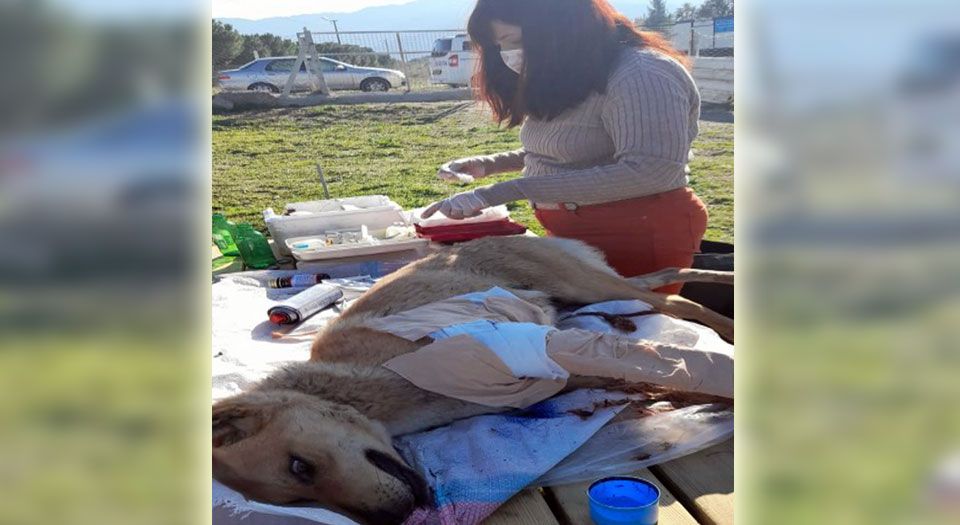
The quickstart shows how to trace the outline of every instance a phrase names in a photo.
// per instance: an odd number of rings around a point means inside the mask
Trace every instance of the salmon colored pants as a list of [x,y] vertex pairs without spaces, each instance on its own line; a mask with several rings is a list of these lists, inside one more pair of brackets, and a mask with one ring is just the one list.
[[[706,207],[690,188],[682,188],[659,194],[614,202],[583,206],[570,210],[562,208],[558,210],[538,208],[534,214],[550,236],[575,239],[599,249],[613,268],[624,277],[635,277],[671,267],[690,268],[706,230],[708,215]],[[678,294],[682,288],[682,283],[657,288],[656,292]]]

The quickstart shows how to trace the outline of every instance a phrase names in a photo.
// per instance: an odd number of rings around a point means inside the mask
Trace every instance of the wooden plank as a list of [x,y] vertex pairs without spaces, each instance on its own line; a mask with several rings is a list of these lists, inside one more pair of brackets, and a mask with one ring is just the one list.
[[486,525],[560,525],[538,489],[528,489],[515,496],[500,508],[483,523]]
[[701,90],[701,97],[703,102],[719,103],[721,104],[733,102],[734,97],[733,93],[720,92],[713,90]]
[[730,75],[734,74],[735,70],[731,68],[731,69],[718,68],[698,67],[695,66],[692,71],[694,75],[702,75],[706,74],[719,75]]
[[[558,512],[563,514],[562,519],[566,523],[573,525],[592,525],[589,515],[589,506],[586,491],[591,483],[587,483],[568,485],[546,489],[549,495],[555,499]],[[658,525],[697,525],[696,521],[692,516],[676,499],[662,483],[647,468],[633,474],[654,483],[661,489],[661,496]]]
[[694,68],[726,69],[734,69],[734,57],[698,57],[694,61]]
[[676,498],[688,509],[698,522],[709,525],[725,525],[733,523],[734,491],[734,470],[733,439],[693,455],[681,458],[650,469],[671,491]]
[[732,95],[734,92],[734,84],[732,80],[719,80],[703,79],[697,78],[696,80],[698,88],[702,90],[721,92],[728,92]]
[[698,80],[716,80],[733,82],[735,78],[735,73],[731,70],[698,70],[694,69],[693,74],[694,78]]

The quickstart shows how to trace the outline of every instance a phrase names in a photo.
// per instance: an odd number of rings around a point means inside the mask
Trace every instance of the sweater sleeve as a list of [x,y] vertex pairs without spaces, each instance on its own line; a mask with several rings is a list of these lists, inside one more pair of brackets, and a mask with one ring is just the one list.
[[602,109],[602,123],[615,145],[614,163],[585,169],[572,170],[546,176],[521,178],[478,189],[477,193],[492,205],[524,199],[542,203],[567,202],[590,204],[644,196],[672,190],[686,185],[686,166],[692,141],[696,135],[695,122],[691,125],[691,106],[697,98],[690,93],[697,91],[690,81],[688,86],[677,73],[668,69],[682,67],[663,60],[644,61],[611,79]]
[[526,154],[525,150],[521,148],[516,150],[489,155],[473,157],[468,160],[480,162],[484,169],[484,176],[507,172],[520,171],[524,168],[524,161]]

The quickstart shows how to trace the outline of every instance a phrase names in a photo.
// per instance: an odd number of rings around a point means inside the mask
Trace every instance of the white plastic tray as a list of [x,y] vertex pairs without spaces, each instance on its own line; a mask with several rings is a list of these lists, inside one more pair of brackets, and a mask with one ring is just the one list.
[[[278,251],[283,255],[291,255],[287,240],[308,236],[321,235],[327,231],[335,230],[358,229],[362,226],[366,225],[371,234],[378,235],[394,224],[407,222],[400,206],[385,196],[375,195],[331,200],[294,203],[288,204],[287,208],[299,211],[309,211],[314,215],[298,216],[287,216],[277,215],[265,220],[268,231],[277,244]],[[351,209],[344,210],[345,205]]]
[[315,239],[316,236],[290,238],[285,241],[287,248],[298,261],[314,261],[366,256],[389,253],[418,250],[426,248],[429,243],[429,239],[422,239],[418,238],[392,241],[384,240],[376,245],[354,244],[327,246],[310,249],[294,249],[293,245]]

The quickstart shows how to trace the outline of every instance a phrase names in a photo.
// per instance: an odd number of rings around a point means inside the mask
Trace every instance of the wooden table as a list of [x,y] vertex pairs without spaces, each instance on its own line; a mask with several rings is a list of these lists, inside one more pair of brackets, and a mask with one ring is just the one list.
[[[733,439],[703,451],[634,474],[656,483],[662,492],[658,525],[725,525],[733,523],[734,478],[733,473]],[[538,489],[529,489],[514,497],[484,523],[492,525],[591,525],[586,491],[589,482],[575,485]]]
[[[658,525],[727,525],[733,523],[733,440],[700,452],[634,474],[657,484],[662,492]],[[590,483],[566,486],[526,490],[509,501],[484,523],[493,525],[591,525],[586,490]],[[239,260],[230,265],[225,264],[214,275],[241,271]],[[220,255],[214,248],[214,259]]]

